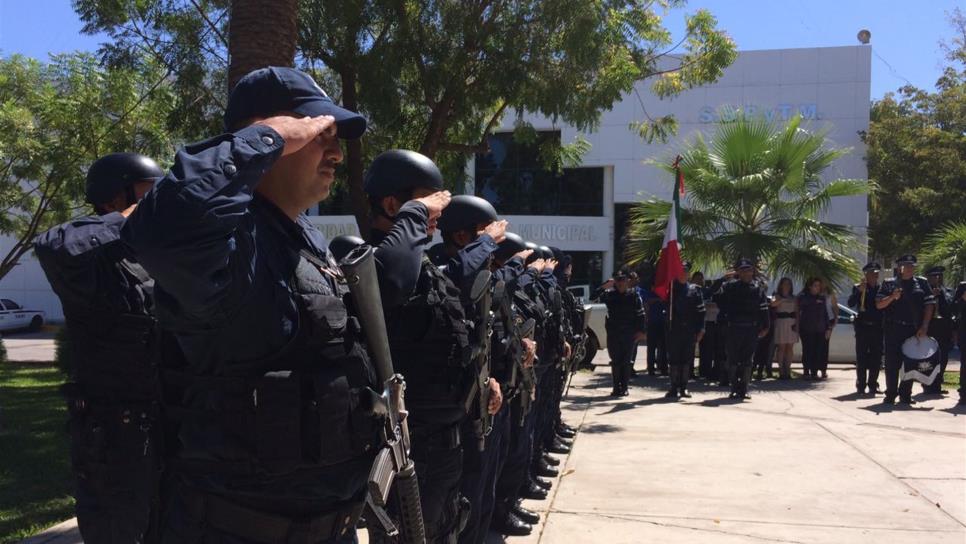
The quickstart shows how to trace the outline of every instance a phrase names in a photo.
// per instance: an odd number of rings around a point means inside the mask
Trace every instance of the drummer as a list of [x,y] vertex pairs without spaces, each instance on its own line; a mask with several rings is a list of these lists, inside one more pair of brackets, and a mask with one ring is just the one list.
[[915,275],[917,259],[915,255],[905,255],[896,260],[898,275],[885,281],[876,296],[876,307],[884,313],[884,354],[886,381],[885,404],[894,404],[898,394],[900,403],[908,405],[916,403],[911,397],[912,381],[903,381],[900,385],[899,378],[903,357],[901,351],[902,343],[907,339],[914,336],[921,339],[928,336],[929,325],[937,301],[926,279]]

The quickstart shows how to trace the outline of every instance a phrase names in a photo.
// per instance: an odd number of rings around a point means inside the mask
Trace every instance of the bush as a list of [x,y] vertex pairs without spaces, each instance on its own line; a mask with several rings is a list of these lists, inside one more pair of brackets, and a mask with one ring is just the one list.
[[0,363],[3,363],[7,361],[7,353],[4,342],[3,341],[2,335],[0,335]]
[[70,343],[66,325],[58,328],[55,338],[55,366],[66,374],[69,374],[71,369],[71,356]]

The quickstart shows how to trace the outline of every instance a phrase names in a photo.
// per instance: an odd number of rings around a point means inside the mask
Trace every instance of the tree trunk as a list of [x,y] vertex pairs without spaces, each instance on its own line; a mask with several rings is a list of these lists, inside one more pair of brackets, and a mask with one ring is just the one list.
[[297,0],[233,0],[231,7],[229,29],[229,58],[228,83],[230,91],[241,77],[254,70],[268,66],[293,66],[295,56],[298,33],[297,22]]
[[[368,239],[369,227],[369,204],[363,188],[364,171],[361,140],[346,140],[346,152],[347,180],[352,211],[356,218],[360,233],[364,239]],[[358,112],[358,98],[356,86],[356,76],[354,63],[346,63],[340,72],[342,89],[342,106],[350,110]]]

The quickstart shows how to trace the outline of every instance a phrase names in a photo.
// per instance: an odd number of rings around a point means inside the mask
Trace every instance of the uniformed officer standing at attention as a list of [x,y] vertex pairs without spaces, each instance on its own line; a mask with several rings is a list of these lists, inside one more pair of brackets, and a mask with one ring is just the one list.
[[[460,430],[467,413],[464,404],[475,375],[472,359],[471,326],[465,312],[459,287],[429,259],[425,252],[437,227],[438,218],[434,218],[424,237],[409,250],[420,258],[417,286],[409,295],[395,303],[385,303],[385,309],[391,354],[396,370],[406,377],[406,400],[412,447],[411,455],[416,467],[428,543],[455,542],[468,514],[468,506],[460,494],[464,448],[475,447],[475,443],[464,445]],[[370,243],[378,243],[391,235],[398,221],[406,215],[408,201],[414,198],[433,198],[443,195],[448,206],[452,198],[444,191],[442,174],[431,159],[414,151],[390,149],[376,157],[366,172],[364,190],[368,196],[372,212]],[[370,540],[377,542],[389,541],[387,536],[376,532],[370,523]]]
[[607,347],[612,372],[613,388],[610,396],[627,396],[631,369],[634,344],[646,338],[646,320],[643,305],[635,289],[630,288],[628,271],[622,269],[600,287],[593,298],[606,305],[608,311],[605,323],[607,335]]
[[856,358],[856,393],[864,394],[868,386],[868,394],[874,396],[878,391],[878,376],[882,365],[883,329],[882,314],[876,305],[876,298],[880,289],[879,278],[881,267],[878,262],[871,262],[863,267],[864,279],[854,286],[848,301],[849,306],[856,309],[858,314],[854,322]]
[[733,399],[748,399],[747,387],[752,374],[752,361],[759,339],[767,335],[770,326],[769,319],[769,305],[766,295],[766,290],[755,279],[754,265],[750,259],[742,258],[736,262],[735,267],[738,277],[724,283],[715,298],[726,323],[726,353],[731,391],[729,397]]
[[[958,286],[954,295],[954,311],[957,323],[957,341],[961,354],[964,350],[964,344],[966,344],[966,281],[962,281]],[[966,404],[966,386],[964,386],[962,362],[960,370],[959,404]]]
[[670,369],[670,388],[665,398],[691,397],[687,390],[687,384],[692,372],[696,345],[703,338],[705,321],[705,308],[701,287],[687,282],[687,274],[690,270],[690,263],[684,263],[683,272],[674,281],[668,305],[669,310],[667,324],[667,347]]
[[923,392],[931,394],[948,394],[948,391],[942,389],[942,378],[947,366],[950,352],[954,344],[955,329],[953,304],[954,298],[954,292],[943,284],[945,267],[941,266],[935,266],[926,271],[926,277],[936,302],[934,313],[929,323],[928,334],[938,341],[939,349],[941,370],[938,378],[930,385],[923,385]]
[[903,358],[901,348],[904,341],[911,337],[925,338],[928,334],[929,326],[936,304],[936,300],[926,279],[915,275],[916,255],[904,255],[897,260],[898,276],[887,280],[883,284],[876,297],[876,307],[884,313],[884,359],[886,378],[885,404],[894,404],[897,394],[901,403],[910,405],[916,403],[911,397],[912,381],[899,382]]
[[[154,186],[125,224],[121,235],[156,281],[157,315],[166,329],[173,331],[187,363],[182,373],[164,372],[164,382],[179,382],[184,392],[178,406],[165,406],[170,414],[180,413],[180,449],[170,465],[172,490],[163,519],[163,543],[355,542],[355,524],[363,508],[366,485],[374,456],[382,445],[383,418],[376,402],[381,388],[362,342],[364,336],[343,300],[348,294],[324,238],[302,213],[328,196],[342,152],[339,139],[359,138],[367,128],[364,117],[335,105],[308,75],[290,68],[268,67],[246,74],[232,91],[224,117],[226,133],[181,149],[169,174]],[[425,231],[428,220],[442,208],[441,199],[412,203],[405,224],[394,230],[377,251],[380,270],[391,270],[393,281],[384,285],[384,300],[408,295],[419,274],[419,254],[408,250]]]
[[41,234],[35,244],[35,253],[63,307],[71,351],[69,379],[63,388],[70,416],[71,463],[75,476],[76,515],[83,540],[90,544],[156,542],[162,428],[159,419],[159,388],[155,352],[156,328],[153,316],[153,280],[120,241],[120,229],[141,198],[164,173],[151,158],[132,153],[113,153],[96,160],[87,174],[86,197],[97,215],[71,221]]
[[[494,254],[505,239],[507,221],[500,220],[494,207],[485,199],[472,195],[456,195],[437,222],[443,242],[429,249],[430,258],[449,275],[450,279],[462,286],[464,295],[468,295],[476,277],[481,271],[490,269]],[[480,437],[479,407],[477,398],[463,424],[462,439],[467,446],[464,451],[461,493],[469,502],[470,509],[466,525],[460,536],[460,542],[482,542],[487,531],[482,525],[484,487],[498,460],[496,450],[488,436]],[[497,376],[505,379],[501,362],[490,360],[488,383],[490,388],[488,411],[495,427],[496,415],[502,407],[502,388]],[[478,321],[479,308],[467,308],[479,327],[491,326]],[[523,261],[518,259],[519,273],[523,272]],[[485,449],[480,451],[479,440],[484,440]]]

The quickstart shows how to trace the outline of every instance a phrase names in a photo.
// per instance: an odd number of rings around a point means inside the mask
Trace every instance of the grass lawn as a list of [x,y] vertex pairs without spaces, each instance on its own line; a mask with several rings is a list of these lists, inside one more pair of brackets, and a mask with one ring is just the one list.
[[943,381],[944,389],[950,390],[951,393],[957,391],[960,385],[960,372],[956,371],[946,371],[943,376]]
[[65,377],[55,367],[37,364],[2,363],[0,367],[0,543],[16,542],[73,516],[73,503],[67,446],[66,423],[66,410],[57,389]]

